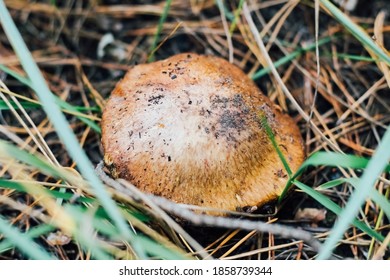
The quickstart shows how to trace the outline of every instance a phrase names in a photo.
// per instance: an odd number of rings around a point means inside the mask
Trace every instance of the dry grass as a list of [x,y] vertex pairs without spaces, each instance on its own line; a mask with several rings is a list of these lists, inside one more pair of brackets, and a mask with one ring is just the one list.
[[[5,2],[35,60],[38,64],[52,92],[65,102],[82,109],[79,113],[63,108],[71,127],[91,161],[96,165],[102,158],[99,131],[79,117],[98,123],[106,98],[130,65],[145,63],[153,52],[156,60],[181,52],[193,52],[218,55],[232,61],[253,77],[260,88],[285,111],[289,112],[300,126],[308,155],[321,150],[371,157],[390,123],[390,66],[378,61],[376,55],[368,50],[321,8],[319,15],[318,39],[326,41],[319,47],[319,57],[315,50],[315,10],[313,1],[247,1],[247,11],[239,9],[239,1],[190,0],[172,1],[167,18],[161,27],[157,48],[153,49],[160,18],[164,12],[165,1],[134,1],[130,4],[116,4],[122,1],[33,1],[14,0]],[[138,219],[125,212],[135,230],[178,252],[203,258],[246,259],[311,259],[317,252],[300,240],[281,237],[266,231],[217,228],[203,225],[195,226],[164,217],[157,209],[125,196],[115,188],[110,188],[110,192],[119,204],[149,212]],[[41,108],[31,106],[39,102],[35,93],[25,84],[5,72],[0,71],[0,89],[2,100],[15,102],[28,101],[16,110],[2,110],[0,117],[0,136],[32,154],[40,154],[44,160],[60,168],[65,168],[81,181],[75,164],[66,152],[54,129]],[[42,204],[38,194],[33,195],[0,186],[0,213],[22,232],[50,221],[55,214],[41,210],[56,206]],[[277,215],[265,219],[269,224],[289,225],[312,233],[316,239],[322,241],[328,236],[336,218],[329,210],[325,220],[297,220],[294,215],[299,209],[324,207],[300,191],[294,191],[282,204]],[[38,184],[43,187],[71,193],[76,197],[94,198],[92,192],[75,181],[58,180],[31,167],[4,157],[0,163],[0,177]],[[386,242],[381,243],[352,226],[345,234],[334,254],[336,258],[373,259],[390,257]],[[384,49],[389,46],[390,25],[382,12],[388,5],[386,0],[376,0],[367,7],[362,3],[349,15]],[[76,238],[66,244],[49,243],[49,230],[34,239],[59,259],[89,259],[94,253],[81,247]],[[349,178],[360,176],[361,172],[347,168],[316,167],[306,171],[299,180],[310,186],[317,186],[340,177]],[[368,198],[361,209],[359,218],[385,236],[389,237],[389,220],[378,205]],[[5,35],[0,28],[0,65],[23,77],[25,74]],[[99,237],[95,239],[115,258],[136,258],[137,254],[132,246]],[[353,189],[348,183],[335,188],[327,189],[321,192],[343,208]],[[388,200],[390,190],[388,174],[384,173],[374,186]],[[293,55],[276,69],[279,77],[268,73],[267,53],[274,63]],[[0,253],[0,259],[26,258],[17,250],[11,249]],[[267,52],[259,45],[254,28],[249,23],[251,18],[254,23]],[[67,233],[65,225],[59,223],[55,226],[63,233]],[[90,207],[95,202],[87,201],[82,204]],[[109,38],[107,34],[113,34],[113,39],[102,45]]]

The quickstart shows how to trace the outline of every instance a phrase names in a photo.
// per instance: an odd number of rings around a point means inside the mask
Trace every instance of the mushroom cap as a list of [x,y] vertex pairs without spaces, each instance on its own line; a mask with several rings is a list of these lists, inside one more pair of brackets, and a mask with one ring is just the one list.
[[176,55],[164,60],[132,67],[125,76],[116,86],[107,102],[102,119],[102,143],[104,151],[104,160],[113,177],[126,179],[145,192],[165,197],[179,203],[190,204],[232,211],[241,210],[247,207],[260,206],[278,198],[288,181],[287,173],[260,120],[259,115],[265,116],[279,146],[293,173],[298,169],[305,157],[302,139],[298,128],[294,121],[263,95],[254,83],[241,69],[218,57],[185,53]]

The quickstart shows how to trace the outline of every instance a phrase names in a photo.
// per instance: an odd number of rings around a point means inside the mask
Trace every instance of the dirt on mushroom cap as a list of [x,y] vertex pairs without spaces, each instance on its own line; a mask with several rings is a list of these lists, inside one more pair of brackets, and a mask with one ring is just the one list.
[[118,84],[112,93],[103,112],[102,125],[102,140],[105,162],[114,177],[126,178],[143,191],[166,197],[178,203],[183,203],[234,211],[246,207],[259,206],[277,198],[281,193],[287,182],[287,174],[259,119],[259,114],[264,115],[272,129],[280,149],[286,158],[292,171],[296,171],[304,159],[303,143],[297,126],[291,118],[278,109],[239,68],[218,57],[186,53],[174,56],[162,61],[134,66]]

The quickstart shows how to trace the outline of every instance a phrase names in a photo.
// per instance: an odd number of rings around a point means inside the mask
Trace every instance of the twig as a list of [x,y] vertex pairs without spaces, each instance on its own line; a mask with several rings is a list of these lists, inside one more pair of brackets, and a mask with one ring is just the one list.
[[[173,202],[165,198],[149,194],[146,194],[142,192],[129,182],[122,179],[115,180],[106,175],[103,170],[103,164],[102,162],[97,165],[96,170],[99,177],[107,184],[113,187],[117,190],[131,197],[136,200],[141,200],[159,213],[161,217],[176,227],[177,223],[172,220],[162,209],[172,214],[196,225],[218,227],[232,229],[241,229],[249,231],[255,230],[262,232],[268,232],[287,239],[297,239],[305,242],[312,247],[313,250],[318,252],[321,244],[308,232],[303,230],[276,224],[269,224],[265,222],[240,219],[200,214],[192,212],[182,205]],[[187,233],[179,232],[186,238],[190,237],[190,240],[193,240],[192,245],[197,244]]]
[[135,200],[142,201],[150,207],[166,222],[179,234],[183,236],[192,247],[196,250],[198,254],[204,258],[211,258],[205,251],[203,247],[194,239],[179,225],[168,215],[161,209],[161,205],[157,204],[153,196],[144,194],[140,191],[134,186],[128,182],[123,180],[115,180],[106,175],[103,169],[104,164],[101,161],[95,168],[97,174],[104,183],[114,188],[118,191],[125,195],[129,196]]

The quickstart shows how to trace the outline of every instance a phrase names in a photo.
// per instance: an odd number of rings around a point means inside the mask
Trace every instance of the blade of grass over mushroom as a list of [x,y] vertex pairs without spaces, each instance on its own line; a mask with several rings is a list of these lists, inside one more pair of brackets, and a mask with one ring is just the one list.
[[4,234],[4,237],[16,247],[22,251],[25,255],[32,259],[43,260],[49,260],[54,258],[41,247],[36,243],[28,236],[22,233],[17,229],[15,227],[11,226],[9,222],[2,217],[4,216],[0,216],[0,233]]
[[262,126],[263,127],[264,127],[266,133],[271,142],[279,157],[289,177],[289,179],[292,175],[292,172],[290,167],[286,159],[281,151],[270,126],[264,113],[260,111],[259,116],[260,122]]
[[167,0],[165,3],[164,9],[159,21],[157,28],[157,30],[154,36],[152,46],[151,44],[150,52],[148,60],[148,62],[150,62],[154,61],[154,54],[157,50],[157,47],[160,35],[164,24],[168,15],[170,7],[172,0]]
[[[288,63],[299,56],[305,53],[314,50],[316,47],[316,45],[317,44],[313,43],[305,47],[301,48],[298,49],[286,56],[285,56],[278,60],[273,63],[276,68]],[[254,81],[270,73],[271,72],[271,68],[270,67],[266,67],[254,73],[251,77]],[[331,36],[330,37],[326,37],[319,40],[318,42],[318,46],[324,45],[325,44],[331,41],[331,40],[335,37]]]
[[[88,115],[85,115],[79,112],[86,110],[81,107],[74,106],[62,100],[57,96],[52,93],[51,93],[53,96],[57,105],[61,107],[63,111],[76,116],[77,117],[83,122],[90,127],[96,132],[100,134],[101,132],[100,128],[96,123],[89,119],[88,120]],[[30,88],[34,91],[37,92],[37,91],[34,87],[34,85],[28,78],[24,77],[13,71],[7,67],[1,64],[0,65],[0,70],[3,71],[17,80]]]
[[371,192],[376,181],[380,175],[386,168],[390,159],[390,129],[388,129],[382,138],[381,142],[375,152],[373,156],[367,165],[367,167],[358,183],[357,188],[352,194],[345,208],[340,215],[339,219],[336,223],[329,238],[325,242],[319,254],[318,259],[326,259],[330,257],[335,246],[347,228],[352,219],[355,217],[361,205]]
[[384,52],[384,50],[374,42],[360,26],[355,23],[345,14],[341,11],[333,4],[328,0],[320,0],[321,4],[330,12],[330,14],[346,28],[350,31],[353,36],[362,43],[365,48],[368,49],[374,53],[390,67],[390,56]]
[[[320,203],[335,214],[339,216],[342,211],[342,208],[324,195],[299,181],[295,180],[293,180],[292,184],[294,184],[300,189]],[[348,225],[351,224],[358,228],[369,235],[370,236],[382,242],[385,238],[383,236],[372,229],[365,224],[359,221],[354,218],[352,218],[348,223]]]
[[285,187],[280,195],[278,199],[278,203],[280,203],[283,199],[287,193],[288,190],[291,185],[293,177],[291,176],[293,175],[291,170],[286,159],[280,149],[275,139],[275,137],[270,126],[269,125],[267,120],[264,114],[259,114],[259,116],[261,124],[265,129],[266,133],[278,155],[283,164],[284,167],[288,175],[289,179]]
[[3,29],[6,34],[9,41],[13,47],[35,90],[40,100],[47,115],[52,122],[60,138],[70,155],[76,163],[81,172],[89,182],[97,197],[121,233],[123,238],[129,240],[140,258],[146,258],[144,248],[140,247],[139,244],[133,243],[134,237],[124,219],[102,183],[96,175],[91,163],[80,146],[76,137],[70,128],[64,116],[60,110],[40,71],[14,23],[3,1],[0,1],[0,19]]
[[[24,235],[30,240],[38,237],[48,233],[55,229],[56,228],[52,226],[47,224],[40,224],[40,225],[30,228],[27,232],[23,233],[19,233],[23,235]],[[1,242],[0,243],[0,254],[5,252],[15,247],[16,246],[12,244],[14,243],[8,239],[6,239]]]

